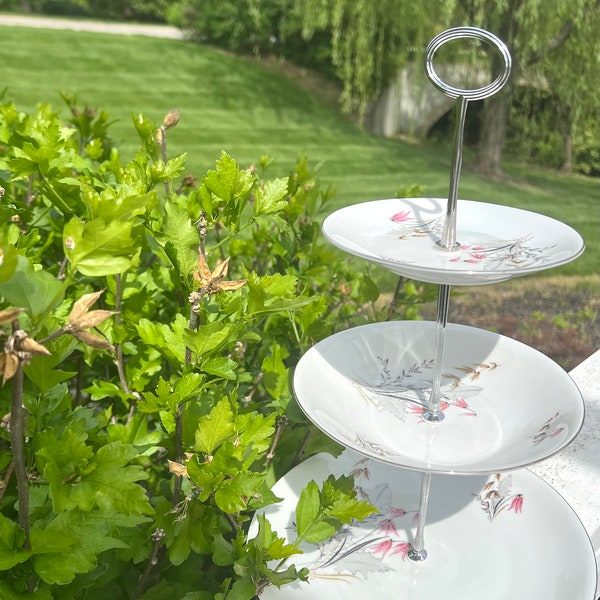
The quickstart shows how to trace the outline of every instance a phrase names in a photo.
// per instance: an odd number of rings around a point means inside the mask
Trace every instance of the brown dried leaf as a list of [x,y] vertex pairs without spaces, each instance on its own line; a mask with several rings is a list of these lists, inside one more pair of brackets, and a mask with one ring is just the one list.
[[211,272],[204,255],[200,254],[198,258],[198,270],[194,271],[194,279],[198,282],[203,293],[215,294],[221,291],[232,291],[241,288],[248,280],[237,280],[225,282],[222,280],[227,276],[229,261],[229,257],[218,264],[212,272]]
[[18,340],[18,350],[26,352],[33,354],[50,355],[51,353],[48,349],[31,338],[26,336],[25,338]]
[[2,372],[3,378],[3,385],[11,378],[15,375],[19,364],[19,359],[14,353],[10,352],[5,352],[0,355],[0,372]]
[[228,266],[230,258],[229,257],[218,264],[212,273],[211,278],[219,281],[224,278],[227,274],[228,270]]
[[0,312],[0,323],[4,323],[13,321],[18,315],[27,309],[21,308],[13,308],[11,309],[7,309]]
[[102,294],[103,290],[89,294],[85,294],[75,302],[71,311],[69,315],[69,323],[73,324],[73,323],[77,321],[84,315],[88,312],[90,308]]
[[93,310],[95,311],[88,312],[78,319],[69,323],[77,329],[87,329],[95,327],[117,313],[115,311],[101,310]]
[[200,252],[197,263],[199,269],[194,272],[194,278],[202,285],[208,283],[212,279],[212,275],[209,267],[206,260],[205,256]]
[[247,281],[245,278],[241,280],[237,280],[225,282],[221,282],[218,287],[223,291],[231,291],[236,290],[242,287]]
[[76,338],[92,348],[107,350],[114,352],[114,347],[106,340],[85,331],[76,330],[71,332]]
[[176,462],[167,459],[169,471],[177,476],[189,478],[188,471],[186,466]]

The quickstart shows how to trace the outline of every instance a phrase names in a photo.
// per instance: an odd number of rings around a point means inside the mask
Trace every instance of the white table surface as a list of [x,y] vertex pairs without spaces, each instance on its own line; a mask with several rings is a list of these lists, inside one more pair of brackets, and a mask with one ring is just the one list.
[[[596,563],[600,566],[600,350],[591,356],[571,371],[570,375],[580,389],[584,399],[586,412],[583,426],[579,434],[571,444],[556,455],[531,467],[530,470],[541,477],[556,489],[578,515],[592,541],[596,555]],[[600,596],[600,576],[596,596]]]

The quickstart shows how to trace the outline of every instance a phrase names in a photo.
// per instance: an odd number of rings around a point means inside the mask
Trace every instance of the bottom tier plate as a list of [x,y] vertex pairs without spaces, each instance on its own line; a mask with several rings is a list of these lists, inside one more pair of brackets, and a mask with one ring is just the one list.
[[381,511],[362,522],[343,527],[331,540],[318,545],[304,544],[304,554],[291,557],[288,562],[310,569],[309,582],[297,582],[277,588],[267,587],[260,600],[280,599],[291,600],[363,600],[367,598],[393,598],[397,600],[460,600],[478,598],[489,600],[593,600],[596,587],[596,563],[591,543],[577,515],[552,487],[526,469],[486,477],[433,475],[425,533],[425,546],[429,555],[425,562],[415,563],[405,556],[414,535],[420,488],[420,475],[366,458],[347,449],[338,459],[322,454],[313,457],[291,471],[275,485],[273,491],[285,500],[264,510],[275,532],[289,541],[295,540],[295,508],[302,489],[311,479],[321,484],[329,475],[354,474],[357,493]]

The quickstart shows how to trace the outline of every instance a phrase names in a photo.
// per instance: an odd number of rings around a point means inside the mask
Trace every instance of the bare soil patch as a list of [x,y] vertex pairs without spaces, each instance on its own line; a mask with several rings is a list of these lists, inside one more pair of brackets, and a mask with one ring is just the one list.
[[[456,288],[450,302],[449,321],[494,331],[522,342],[547,355],[567,370],[572,369],[600,348],[600,276],[584,277],[556,277],[517,279],[491,286]],[[435,302],[423,305],[420,313],[423,318],[435,320],[436,314]]]

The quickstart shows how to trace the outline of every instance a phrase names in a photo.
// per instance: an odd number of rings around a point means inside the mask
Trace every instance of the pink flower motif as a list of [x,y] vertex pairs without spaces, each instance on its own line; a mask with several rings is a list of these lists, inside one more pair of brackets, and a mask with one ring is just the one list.
[[472,253],[470,254],[473,259],[481,260],[486,258],[486,254],[482,253]]
[[550,437],[555,437],[561,433],[564,429],[563,427],[560,427],[550,434]]
[[400,542],[402,543],[396,543],[390,555],[399,554],[401,555],[402,560],[405,560],[408,552],[409,551],[411,546],[409,543],[405,542]]
[[522,494],[518,494],[513,497],[513,498],[511,503],[509,507],[509,510],[514,510],[515,513],[522,513],[523,501],[523,496]]
[[393,542],[389,538],[382,541],[375,545],[368,548],[371,553],[376,556],[380,555],[381,558],[384,558],[387,554],[393,547]]
[[408,210],[398,212],[391,217],[391,220],[397,223],[405,222],[411,218],[411,212]]
[[454,402],[455,406],[461,408],[469,408],[469,406],[465,399],[464,398],[460,398]]
[[396,518],[404,516],[407,512],[403,509],[398,507],[389,506],[387,510],[389,514],[390,514],[392,518]]
[[484,246],[478,245],[477,246],[473,246],[473,250],[477,251],[478,250],[484,250],[485,248]]
[[[419,405],[409,404],[407,408],[412,414],[421,415],[427,411],[427,408]],[[449,404],[447,401],[440,401],[440,411],[444,411],[448,408]]]
[[449,260],[451,261],[449,262],[458,262],[462,259],[460,258],[462,257],[458,256]]
[[387,535],[396,537],[399,535],[395,525],[392,519],[386,519],[382,521],[378,529],[383,533]]

